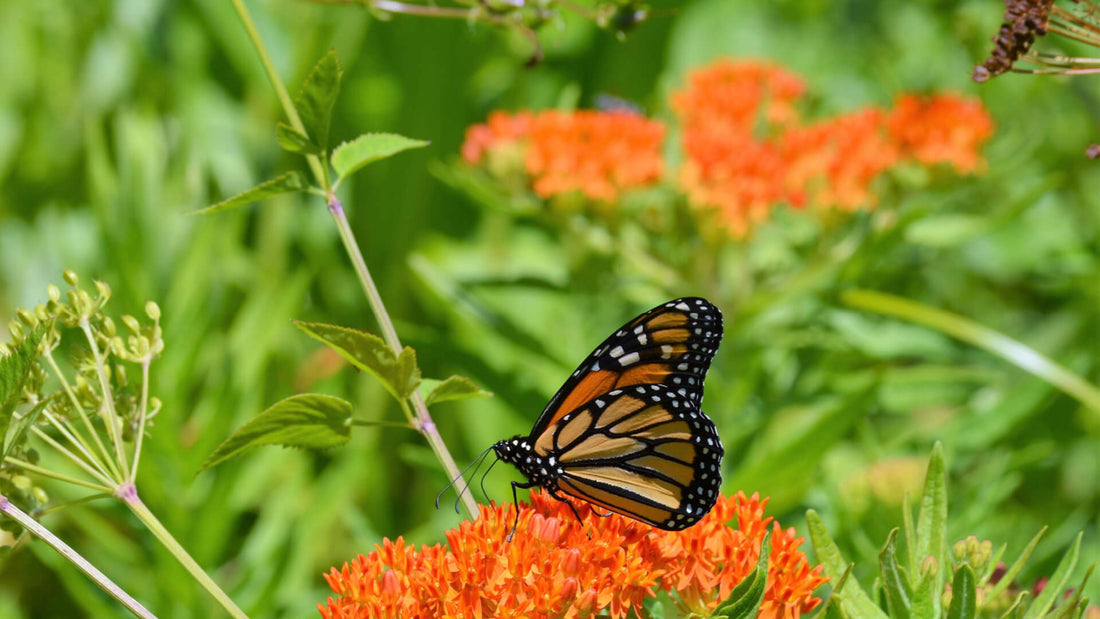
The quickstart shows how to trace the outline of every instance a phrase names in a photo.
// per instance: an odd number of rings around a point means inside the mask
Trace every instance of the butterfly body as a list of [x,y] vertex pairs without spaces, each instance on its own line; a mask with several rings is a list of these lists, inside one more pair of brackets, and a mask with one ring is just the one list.
[[702,298],[686,298],[669,301],[635,318],[611,335],[579,366],[542,412],[530,436],[515,436],[492,446],[498,458],[513,465],[528,479],[527,483],[513,482],[513,489],[540,486],[561,501],[565,494],[666,530],[679,530],[694,524],[714,506],[721,482],[720,463],[724,452],[713,422],[700,410],[703,381],[722,335],[721,313]]

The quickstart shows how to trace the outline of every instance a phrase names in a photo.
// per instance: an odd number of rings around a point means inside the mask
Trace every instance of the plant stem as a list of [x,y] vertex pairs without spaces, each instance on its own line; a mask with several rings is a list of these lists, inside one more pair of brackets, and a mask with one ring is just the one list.
[[841,301],[851,307],[893,316],[925,325],[995,354],[1020,368],[1048,382],[1077,400],[1093,413],[1100,416],[1100,390],[1078,375],[1024,344],[961,316],[927,306],[896,296],[868,290],[849,290],[841,294]]
[[104,359],[97,345],[89,323],[86,317],[80,321],[80,327],[86,337],[95,361],[96,373],[99,380],[101,392],[104,423],[110,441],[113,445],[117,461],[111,467],[118,479],[123,479],[124,471],[129,469],[122,438],[121,420],[115,409],[111,386],[108,378]]
[[[402,347],[395,329],[366,265],[346,217],[340,200],[333,194],[328,199],[329,210],[333,217],[348,255],[363,287],[372,310],[380,326],[385,340],[397,356],[401,353]],[[431,417],[423,398],[418,391],[414,391],[409,397],[415,410],[415,427],[423,434],[451,480],[458,480],[460,472],[441,437]],[[478,513],[476,503],[470,494],[460,494],[460,498],[469,516],[474,519]]]
[[132,459],[132,467],[130,472],[129,481],[135,481],[138,472],[138,468],[142,450],[145,428],[148,412],[149,388],[149,372],[151,360],[147,358],[142,361],[142,385],[140,406],[138,412],[139,424],[134,441],[134,447]]
[[[112,461],[110,455],[71,386],[50,352],[45,353],[47,361],[74,408],[80,416],[85,427],[96,444],[105,463],[110,469]],[[72,429],[78,439],[78,443],[85,446],[83,450],[86,454],[90,451],[85,440],[76,428]],[[96,460],[89,455],[89,460]]]
[[10,456],[7,456],[4,461],[19,467],[27,471],[60,481],[100,491],[101,492],[109,493],[113,489],[108,486],[97,484],[49,470]]
[[246,615],[197,563],[175,539],[139,498],[135,486],[130,482],[126,482],[118,487],[115,493],[175,557],[188,572],[206,589],[231,616],[237,619],[249,619]]
[[[270,57],[267,52],[251,17],[243,3],[243,0],[232,0],[233,5],[258,55],[271,84],[292,127],[304,134],[309,135],[299,116],[286,88],[278,74]],[[327,175],[324,171],[320,158],[315,155],[306,155],[308,163],[315,177],[324,188],[328,191]]]
[[[307,155],[307,160],[317,181],[323,188],[329,210],[335,221],[345,248],[367,296],[370,305],[383,331],[383,338],[396,354],[400,354],[402,346],[348,224],[342,205],[330,188],[329,179],[321,159],[315,155]],[[263,45],[262,41],[242,0],[231,0],[247,32],[292,127],[304,134],[308,134],[286,89]],[[441,438],[422,398],[415,390],[409,398],[416,412],[415,426],[427,439],[440,462],[451,479],[458,479],[459,470]],[[462,495],[462,502],[471,518],[477,516],[477,507],[472,497]]]
[[0,513],[6,514],[49,545],[62,556],[72,563],[105,591],[125,606],[135,615],[147,619],[156,619],[156,617],[78,553],[34,519],[14,505],[4,496],[0,494]]

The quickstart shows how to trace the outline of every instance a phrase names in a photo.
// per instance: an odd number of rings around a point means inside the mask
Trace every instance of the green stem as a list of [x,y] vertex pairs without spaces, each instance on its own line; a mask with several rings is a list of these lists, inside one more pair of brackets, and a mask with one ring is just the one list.
[[[372,309],[382,329],[384,339],[397,355],[401,353],[402,346],[375,285],[370,275],[343,211],[342,205],[331,190],[328,176],[320,158],[315,155],[307,155],[307,161],[317,181],[324,189],[329,209],[333,216],[346,250],[367,296]],[[251,18],[242,0],[231,0],[247,32],[292,127],[304,134],[308,135],[293,103],[267,52]],[[416,413],[415,426],[427,439],[440,462],[451,479],[458,479],[459,470],[441,438],[422,398],[415,390],[410,398]],[[472,497],[462,496],[463,504],[471,518],[477,515],[477,507]]]
[[105,413],[103,421],[106,428],[108,437],[114,448],[117,466],[111,466],[119,480],[123,478],[123,472],[129,468],[123,445],[121,422],[114,405],[113,394],[106,371],[105,361],[97,345],[87,318],[82,318],[80,326],[86,337],[95,361],[95,368],[100,385],[102,401],[102,407]]
[[[328,200],[329,210],[336,224],[347,253],[351,261],[382,331],[384,339],[397,356],[402,352],[402,346],[394,327],[352,232],[340,201],[335,195],[331,195]],[[423,434],[451,480],[459,480],[460,472],[439,433],[419,392],[414,390],[409,397],[415,411],[415,419],[410,419],[416,429]],[[460,499],[470,518],[476,517],[478,512],[476,503],[470,494],[461,494]],[[402,404],[403,411],[409,416],[406,405]]]
[[94,456],[87,444],[75,429],[58,419],[48,410],[43,410],[43,416],[62,436],[68,440],[71,445],[84,456],[86,463],[100,472],[105,479],[110,477],[110,472],[105,470],[102,462]]
[[248,617],[197,563],[175,539],[139,498],[135,487],[131,482],[127,482],[118,487],[115,493],[131,510],[181,564],[218,602],[231,616],[237,619],[248,619]]
[[63,446],[37,427],[32,427],[31,430],[36,436],[48,444],[75,464],[83,469],[104,484],[109,486],[115,483],[108,475],[101,473],[75,454],[70,451]]
[[[306,128],[302,122],[286,88],[275,69],[274,64],[267,52],[251,17],[244,5],[243,0],[232,0],[233,5],[259,57],[261,62],[291,126],[303,134],[308,135]],[[306,155],[307,161],[316,179],[328,191],[328,177],[319,157],[315,155]]]
[[1080,402],[1100,417],[1100,390],[1076,374],[1033,349],[1015,340],[964,317],[917,303],[897,296],[866,290],[850,290],[841,294],[841,301],[851,307],[893,316],[925,325],[988,351],[1026,371],[1048,382]]
[[36,473],[40,475],[60,481],[108,493],[112,491],[111,487],[90,482],[77,478],[69,476],[46,469],[10,456],[7,456],[4,460],[27,471]]
[[[67,379],[49,351],[45,356],[47,361],[61,385],[73,407],[81,418],[85,427],[97,446],[106,466],[114,472],[113,460],[92,424],[88,416]],[[90,454],[90,449],[85,439],[77,430],[73,428],[78,443],[83,446],[83,451],[89,455],[89,460],[96,461]]]
[[144,433],[148,410],[149,390],[149,372],[151,360],[148,358],[142,359],[142,386],[140,407],[138,411],[139,425],[136,434],[129,481],[135,481],[137,476],[139,463],[142,450]]
[[40,538],[66,559],[72,563],[105,591],[125,606],[135,615],[147,619],[156,619],[156,617],[78,553],[34,519],[14,505],[4,496],[0,494],[0,513],[6,514],[36,536]]

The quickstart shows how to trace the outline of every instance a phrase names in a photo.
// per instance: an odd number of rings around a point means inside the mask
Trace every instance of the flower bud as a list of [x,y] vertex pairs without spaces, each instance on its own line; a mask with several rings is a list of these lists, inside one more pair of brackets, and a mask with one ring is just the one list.
[[121,319],[123,323],[132,333],[136,334],[140,332],[140,323],[131,315],[123,315]]
[[94,284],[98,292],[101,303],[105,303],[109,299],[111,295],[111,289],[108,283],[99,280],[95,280]]
[[22,324],[31,329],[37,328],[38,321],[35,315],[27,309],[20,309],[17,313],[17,317]]
[[56,285],[50,284],[47,289],[48,296],[49,300],[55,302],[59,302],[61,297],[59,288]]
[[102,329],[105,335],[109,338],[116,336],[117,330],[113,320],[109,317],[104,316],[102,322]]
[[66,282],[70,285],[75,287],[79,285],[79,279],[77,275],[74,271],[70,270],[63,271],[63,277]]
[[153,301],[148,301],[145,306],[145,312],[149,318],[155,321],[159,320],[161,316],[161,311],[158,304]]

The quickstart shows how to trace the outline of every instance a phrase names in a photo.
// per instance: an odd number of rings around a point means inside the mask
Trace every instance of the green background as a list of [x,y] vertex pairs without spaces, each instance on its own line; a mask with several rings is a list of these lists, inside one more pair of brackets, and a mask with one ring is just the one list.
[[[1082,155],[1089,141],[1100,141],[1098,79],[1006,75],[978,87],[968,76],[988,52],[1003,6],[993,1],[776,0],[766,3],[713,0],[664,5],[624,41],[571,16],[544,29],[545,62],[525,69],[530,47],[523,38],[467,22],[398,16],[381,22],[359,7],[268,1],[247,3],[280,73],[294,91],[316,59],[334,47],[346,72],[331,134],[338,140],[376,130],[430,140],[432,145],[371,166],[341,190],[350,221],[404,343],[414,346],[426,376],[467,375],[497,397],[439,406],[432,412],[457,461],[464,463],[495,441],[525,431],[562,380],[602,337],[640,311],[676,295],[710,292],[645,281],[614,257],[580,248],[575,226],[494,211],[442,182],[456,159],[465,128],[497,109],[592,106],[597,94],[621,96],[666,119],[668,92],[682,86],[685,72],[723,54],[775,59],[807,78],[811,115],[829,116],[866,105],[886,105],[901,92],[956,91],[980,97],[998,124],[982,178],[903,178],[892,186],[878,213],[897,211],[904,223],[883,236],[870,233],[850,261],[790,295],[784,277],[810,262],[803,222],[783,220],[724,259],[749,261],[766,296],[748,297],[723,281],[729,333],[710,376],[705,408],[715,418],[727,448],[725,488],[773,496],[769,512],[804,535],[803,512],[814,506],[869,584],[878,548],[901,515],[896,500],[866,489],[876,462],[919,463],[896,486],[914,485],[933,441],[943,441],[950,467],[951,541],[972,533],[1017,552],[1044,523],[1051,528],[1019,582],[1026,586],[1051,570],[1077,530],[1085,530],[1084,563],[1100,556],[1100,414],[1002,360],[931,330],[845,308],[835,293],[851,286],[882,290],[963,315],[1024,342],[1095,383],[1100,377],[1100,169]],[[324,205],[314,197],[283,197],[224,214],[186,215],[302,163],[277,148],[273,130],[282,113],[230,3],[214,0],[85,2],[0,2],[0,320],[46,299],[45,289],[66,267],[112,284],[114,313],[137,313],[148,298],[162,306],[166,352],[154,366],[155,393],[165,403],[147,442],[139,488],[142,499],[248,614],[255,617],[310,616],[329,593],[320,574],[389,537],[435,544],[460,518],[432,501],[448,481],[417,434],[402,429],[356,429],[348,447],[320,454],[268,447],[195,476],[201,462],[234,428],[279,399],[306,389],[348,398],[361,418],[402,421],[398,408],[370,377],[346,369],[316,385],[299,384],[317,344],[290,325],[296,317],[378,331]],[[161,617],[202,617],[217,612],[212,601],[120,504],[104,500],[47,516],[43,522]],[[48,548],[36,542],[0,563],[0,617],[122,616],[123,610]],[[487,483],[492,498],[505,501],[510,473],[497,466]],[[80,497],[72,488],[44,484],[56,502]],[[742,314],[735,303],[747,297],[765,308]],[[875,219],[857,215],[850,226],[874,228]],[[811,229],[819,248],[836,238]]]

